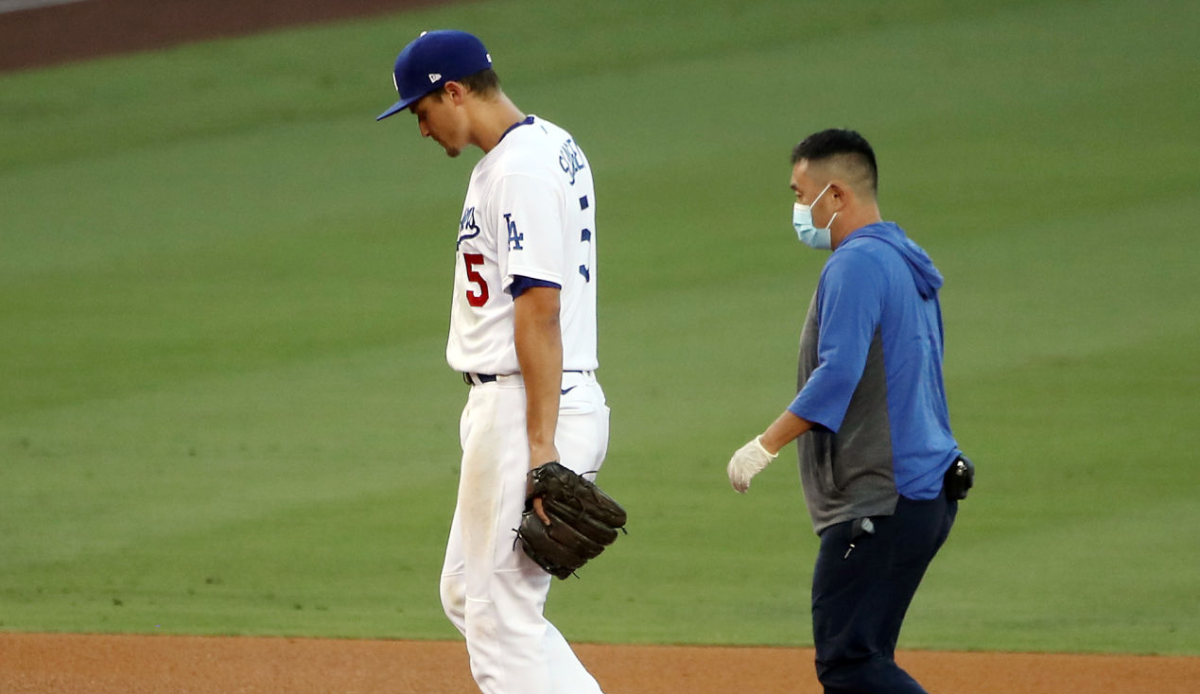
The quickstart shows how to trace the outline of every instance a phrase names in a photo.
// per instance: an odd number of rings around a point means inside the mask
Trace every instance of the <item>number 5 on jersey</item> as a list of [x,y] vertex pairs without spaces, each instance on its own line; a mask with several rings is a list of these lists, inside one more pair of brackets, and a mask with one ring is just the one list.
[[484,255],[477,253],[466,253],[463,255],[465,270],[468,281],[476,286],[476,290],[467,290],[466,295],[469,305],[473,307],[482,307],[489,300],[489,289],[485,278],[475,269],[484,263]]

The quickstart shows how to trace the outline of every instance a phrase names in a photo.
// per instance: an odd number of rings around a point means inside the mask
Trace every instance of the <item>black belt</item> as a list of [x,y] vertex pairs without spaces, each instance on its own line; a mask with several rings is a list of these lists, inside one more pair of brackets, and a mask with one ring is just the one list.
[[[496,381],[499,377],[497,375],[487,374],[475,374],[464,372],[463,377],[464,382],[468,385],[475,385],[477,380],[479,384],[491,383]],[[473,380],[472,376],[477,379]]]
[[[468,385],[480,385],[494,382],[498,380],[498,376],[493,374],[484,374],[464,372],[463,377],[464,382]],[[590,371],[576,370],[565,370],[564,373],[590,373]]]

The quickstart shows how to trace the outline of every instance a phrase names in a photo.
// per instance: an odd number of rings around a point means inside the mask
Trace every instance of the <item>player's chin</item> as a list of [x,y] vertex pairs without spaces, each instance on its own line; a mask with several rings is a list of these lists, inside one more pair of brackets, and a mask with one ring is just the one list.
[[444,146],[447,156],[451,158],[457,158],[461,153],[461,149],[447,146]]

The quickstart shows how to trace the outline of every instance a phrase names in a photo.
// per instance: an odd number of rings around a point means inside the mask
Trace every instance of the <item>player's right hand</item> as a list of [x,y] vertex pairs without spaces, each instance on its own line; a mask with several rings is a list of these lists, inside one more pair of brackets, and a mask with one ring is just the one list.
[[727,472],[730,482],[734,489],[740,493],[744,493],[748,490],[752,478],[761,471],[776,458],[778,454],[772,454],[763,447],[760,437],[756,437],[735,452],[728,463]]

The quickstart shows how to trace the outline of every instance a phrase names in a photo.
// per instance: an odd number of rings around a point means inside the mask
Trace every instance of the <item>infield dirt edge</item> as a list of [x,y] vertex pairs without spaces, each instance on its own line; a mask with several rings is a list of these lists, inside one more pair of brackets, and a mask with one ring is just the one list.
[[[105,694],[170,691],[182,694],[360,692],[403,694],[468,694],[478,691],[471,680],[465,646],[459,641],[397,641],[297,638],[50,634],[0,632],[0,691],[15,694]],[[1200,678],[1200,658],[1190,657],[967,652],[902,651],[897,660],[932,692],[1089,694],[1152,692],[1163,694],[1186,694]],[[576,652],[610,694],[820,693],[813,669],[813,651],[808,648],[576,644]]]

